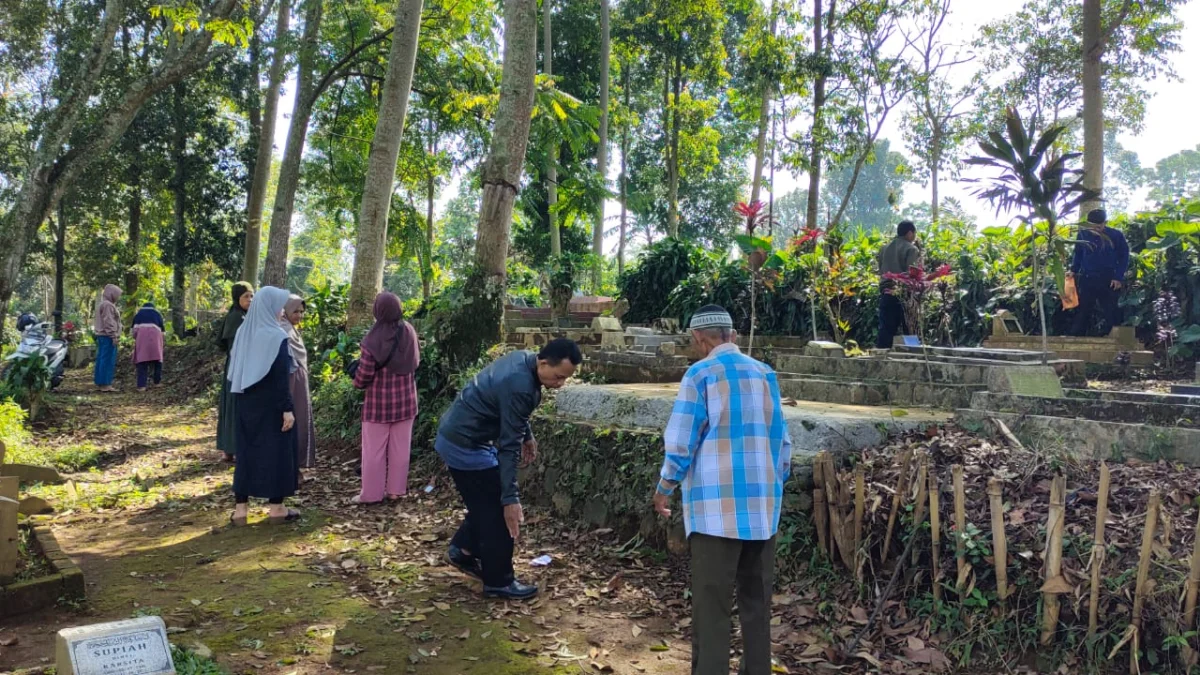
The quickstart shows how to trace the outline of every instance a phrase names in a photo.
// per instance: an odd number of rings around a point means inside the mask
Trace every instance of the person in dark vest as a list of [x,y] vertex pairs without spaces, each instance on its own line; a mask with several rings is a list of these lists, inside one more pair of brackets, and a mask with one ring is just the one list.
[[523,517],[517,482],[517,468],[536,460],[537,444],[530,426],[530,418],[541,402],[542,388],[559,389],[568,381],[583,358],[577,343],[561,337],[548,342],[539,353],[517,350],[496,360],[472,379],[441,419],[434,448],[447,465],[467,509],[466,518],[447,549],[447,561],[456,568],[483,581],[484,595],[491,598],[524,599],[536,595],[538,588],[515,580],[512,558]]
[[916,245],[916,227],[911,221],[905,220],[898,224],[896,237],[881,250],[878,256],[878,271],[882,281],[881,285],[879,311],[879,328],[876,346],[881,349],[888,349],[892,348],[895,335],[901,330],[905,322],[905,312],[900,300],[895,294],[895,282],[882,278],[886,273],[909,274],[910,268],[919,264],[920,251]]
[[1098,304],[1104,321],[1103,335],[1108,335],[1112,329],[1122,323],[1122,319],[1118,301],[1128,267],[1130,254],[1127,242],[1122,232],[1107,225],[1107,215],[1105,209],[1094,209],[1087,214],[1087,226],[1081,229],[1075,247],[1070,273],[1074,278],[1079,301],[1071,327],[1071,335],[1085,337],[1091,325],[1094,308]]

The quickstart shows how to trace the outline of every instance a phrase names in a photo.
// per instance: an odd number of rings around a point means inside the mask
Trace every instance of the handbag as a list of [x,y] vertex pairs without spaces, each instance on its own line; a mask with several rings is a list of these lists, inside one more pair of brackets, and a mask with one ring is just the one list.
[[[398,346],[399,340],[399,332],[403,327],[398,328],[396,338],[386,358],[376,367],[381,368],[385,368],[390,362],[394,355]],[[345,368],[345,372],[351,379],[355,378],[360,365],[361,358],[355,358]]]
[[1076,283],[1074,277],[1066,277],[1064,285],[1064,289],[1061,297],[1063,310],[1069,310],[1077,308],[1080,303]]

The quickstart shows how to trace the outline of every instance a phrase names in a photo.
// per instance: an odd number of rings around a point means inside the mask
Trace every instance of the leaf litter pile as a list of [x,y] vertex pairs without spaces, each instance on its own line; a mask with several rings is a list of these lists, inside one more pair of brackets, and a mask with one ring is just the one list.
[[[911,673],[1005,662],[1011,666],[1038,649],[1043,627],[1042,592],[1051,591],[1059,600],[1061,614],[1040,650],[1058,655],[1057,662],[1066,673],[1121,653],[1123,665],[1134,637],[1130,624],[1149,496],[1153,488],[1161,493],[1161,506],[1150,555],[1138,644],[1150,666],[1181,657],[1166,646],[1185,632],[1182,609],[1195,536],[1200,469],[1162,462],[1112,462],[1098,601],[1099,623],[1095,641],[1087,641],[1092,567],[1101,464],[1031,450],[1012,442],[994,442],[951,426],[898,437],[881,448],[864,451],[860,459],[865,486],[858,585],[833,582],[852,575],[842,555],[819,553],[797,571],[797,592],[788,595],[773,638],[788,652],[800,651],[794,664],[853,669],[855,662],[886,671]],[[1066,482],[1060,575],[1046,574],[1047,530],[1053,481],[1061,474]],[[1001,485],[1007,560],[1007,599],[1000,602],[988,488],[989,480]],[[855,474],[844,467],[838,474],[843,508],[828,507],[845,520],[845,540],[852,541]],[[941,527],[937,578],[939,601],[935,600],[928,492],[934,484],[938,493],[938,517]],[[963,491],[962,566],[957,559],[958,536],[952,468],[961,464]],[[921,523],[898,580],[876,618],[872,615],[912,535],[914,517]],[[932,478],[919,489],[916,469],[923,454]],[[900,507],[890,528],[889,521],[903,472]],[[888,530],[895,530],[885,563],[880,563]],[[823,634],[822,623],[837,627]]]

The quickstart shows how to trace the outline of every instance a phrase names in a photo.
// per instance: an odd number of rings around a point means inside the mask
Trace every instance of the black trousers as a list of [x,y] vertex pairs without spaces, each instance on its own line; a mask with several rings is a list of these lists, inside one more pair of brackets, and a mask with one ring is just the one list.
[[469,471],[450,469],[451,475],[467,509],[467,516],[450,543],[478,557],[481,563],[484,585],[492,587],[505,587],[514,581],[513,561],[514,543],[504,520],[499,467],[485,470]]
[[692,649],[692,675],[728,675],[732,624],[731,619],[735,580],[739,616],[743,637],[744,651],[740,675],[771,675],[771,600],[774,574],[775,540],[747,541],[717,537],[694,533],[690,537],[693,628]]
[[1121,324],[1122,318],[1118,303],[1120,291],[1111,288],[1111,275],[1077,275],[1075,279],[1080,304],[1076,310],[1071,329],[1071,335],[1082,337],[1086,336],[1091,325],[1094,308],[1098,303],[1104,322],[1103,335],[1108,335],[1113,328]]
[[152,373],[154,385],[160,384],[162,379],[162,361],[156,361],[154,362],[140,362],[136,364],[137,384],[137,388],[146,388],[149,377]]
[[905,319],[904,307],[899,299],[894,295],[881,292],[879,308],[879,331],[876,347],[882,349],[892,349],[894,338],[904,325]]

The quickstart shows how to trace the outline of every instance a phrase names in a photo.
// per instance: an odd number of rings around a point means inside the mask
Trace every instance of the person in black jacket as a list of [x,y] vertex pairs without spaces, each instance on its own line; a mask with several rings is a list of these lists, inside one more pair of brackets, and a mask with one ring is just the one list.
[[538,588],[515,581],[512,560],[515,541],[519,536],[523,515],[517,484],[517,469],[535,460],[538,447],[530,426],[530,417],[541,402],[542,387],[558,390],[574,373],[582,358],[579,347],[569,339],[554,339],[537,354],[519,350],[502,357],[479,373],[463,390],[440,422],[435,448],[448,467],[468,511],[465,519],[448,548],[447,561],[462,571],[483,580],[485,597],[523,599],[535,596]]

